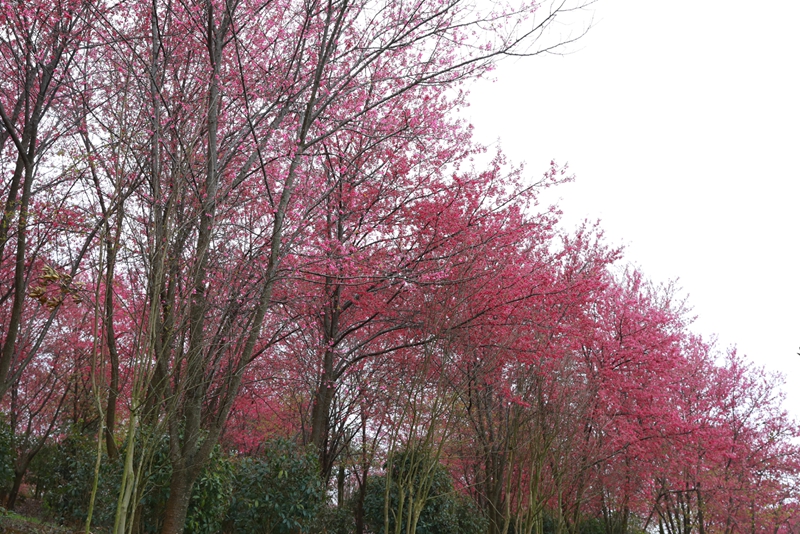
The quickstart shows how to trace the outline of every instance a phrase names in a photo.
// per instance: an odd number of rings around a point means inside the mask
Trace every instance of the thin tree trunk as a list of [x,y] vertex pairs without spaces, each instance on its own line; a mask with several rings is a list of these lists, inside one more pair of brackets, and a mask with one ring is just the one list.
[[25,297],[26,281],[27,224],[27,215],[31,194],[33,177],[30,164],[25,164],[24,171],[23,192],[19,207],[17,238],[17,247],[15,263],[13,301],[10,317],[7,328],[7,333],[0,357],[0,400],[11,385],[7,383],[7,378],[16,347],[16,341],[20,326]]
[[121,206],[117,213],[116,236],[107,242],[107,265],[105,295],[105,303],[106,341],[109,352],[111,373],[106,410],[105,433],[107,454],[112,461],[117,459],[119,452],[114,436],[116,416],[116,405],[119,394],[119,382],[120,378],[119,367],[119,357],[116,342],[116,335],[114,325],[114,294],[113,287],[117,250],[117,240],[121,232],[122,218],[122,211]]

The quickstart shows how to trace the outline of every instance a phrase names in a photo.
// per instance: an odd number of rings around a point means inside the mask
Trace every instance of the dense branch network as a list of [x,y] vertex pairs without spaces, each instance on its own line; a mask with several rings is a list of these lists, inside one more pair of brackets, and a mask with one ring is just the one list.
[[[0,397],[9,461],[2,493],[10,509],[32,479],[41,452],[94,439],[97,469],[84,520],[88,532],[96,503],[114,510],[94,518],[115,532],[249,531],[239,524],[266,505],[233,499],[229,515],[198,526],[196,502],[224,448],[241,481],[268,492],[253,470],[267,448],[287,462],[289,443],[307,447],[310,460],[292,464],[299,472],[311,465],[320,509],[346,511],[355,532],[469,531],[467,523],[435,522],[455,494],[487,534],[602,531],[607,532],[796,532],[797,426],[780,407],[779,379],[691,333],[688,312],[672,286],[653,285],[639,272],[621,267],[622,252],[605,245],[598,226],[560,230],[558,208],[540,206],[541,191],[571,178],[554,163],[536,178],[475,143],[459,112],[468,102],[464,82],[487,74],[501,57],[558,53],[585,33],[586,25],[563,26],[592,2],[473,2],[457,0],[208,0],[172,1],[33,0],[0,2],[0,192],[4,206],[0,228]],[[324,529],[282,511],[287,531]],[[113,507],[99,481],[112,466],[115,474]]]

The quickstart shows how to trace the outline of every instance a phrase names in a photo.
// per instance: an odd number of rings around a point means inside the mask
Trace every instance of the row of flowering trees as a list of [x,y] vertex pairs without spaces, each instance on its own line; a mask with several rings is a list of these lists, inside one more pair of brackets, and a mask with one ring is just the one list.
[[[338,0],[196,0],[192,1],[4,0],[0,3],[0,156],[3,211],[0,235],[0,403],[12,436],[13,470],[3,494],[13,508],[36,456],[77,424],[97,442],[97,477],[107,461],[119,464],[114,530],[120,534],[141,528],[148,468],[159,450],[169,466],[160,531],[183,532],[198,480],[219,444],[233,456],[257,455],[264,442],[280,436],[311,447],[331,505],[349,510],[356,532],[379,528],[365,516],[370,480],[384,477],[384,531],[413,532],[434,498],[434,475],[445,465],[459,494],[474,500],[490,532],[578,532],[590,517],[608,533],[659,528],[667,532],[791,532],[796,520],[797,427],[780,408],[779,383],[732,352],[724,356],[688,330],[689,316],[672,288],[652,285],[638,272],[620,267],[621,253],[604,245],[597,227],[558,231],[558,209],[538,206],[541,190],[569,178],[554,163],[538,182],[475,144],[457,112],[465,103],[462,81],[485,74],[499,56],[547,52],[578,37],[550,32],[581,3]],[[91,525],[97,484],[87,499],[86,529]]]

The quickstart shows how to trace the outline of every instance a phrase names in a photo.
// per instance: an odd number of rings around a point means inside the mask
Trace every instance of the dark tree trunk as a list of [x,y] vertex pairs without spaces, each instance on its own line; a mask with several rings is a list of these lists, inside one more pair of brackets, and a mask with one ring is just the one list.
[[161,529],[161,534],[182,534],[184,530],[193,484],[196,476],[190,476],[190,471],[183,469],[174,469],[170,481],[170,494],[165,506],[164,515],[164,522]]
[[311,442],[318,452],[322,479],[326,484],[330,479],[334,460],[334,456],[328,447],[330,430],[329,424],[331,407],[335,390],[335,384],[332,377],[333,371],[333,354],[326,350],[322,376],[316,393],[312,410]]
[[355,521],[355,534],[365,534],[365,516],[364,505],[366,494],[366,484],[362,484],[359,488],[353,512]]
[[105,313],[107,345],[109,353],[111,377],[109,387],[106,411],[106,423],[105,436],[108,455],[111,460],[116,460],[119,455],[118,447],[114,438],[114,433],[116,421],[116,405],[119,392],[119,357],[116,342],[116,335],[114,325],[114,294],[113,287],[117,250],[117,240],[121,231],[122,219],[122,210],[120,209],[117,218],[115,239],[107,241],[107,265],[105,295]]
[[6,506],[7,510],[13,510],[15,506],[19,493],[22,481],[26,473],[30,462],[26,461],[23,466],[17,466],[15,469],[13,483],[7,499]]

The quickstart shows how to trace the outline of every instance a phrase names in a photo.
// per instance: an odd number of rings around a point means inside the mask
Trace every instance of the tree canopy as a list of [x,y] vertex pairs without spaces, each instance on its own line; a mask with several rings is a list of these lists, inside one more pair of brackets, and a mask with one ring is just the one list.
[[0,233],[0,484],[8,509],[23,495],[43,498],[62,520],[116,532],[444,532],[444,527],[491,534],[561,532],[797,532],[798,427],[781,406],[780,379],[691,332],[691,313],[676,287],[651,282],[604,241],[599,224],[563,230],[558,206],[541,205],[542,191],[572,178],[557,162],[533,175],[476,143],[458,111],[469,103],[464,81],[486,75],[499,58],[551,52],[581,36],[550,33],[563,16],[585,7],[581,2],[469,2],[461,0],[194,0],[188,1],[0,0],[0,192],[4,206]]

